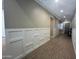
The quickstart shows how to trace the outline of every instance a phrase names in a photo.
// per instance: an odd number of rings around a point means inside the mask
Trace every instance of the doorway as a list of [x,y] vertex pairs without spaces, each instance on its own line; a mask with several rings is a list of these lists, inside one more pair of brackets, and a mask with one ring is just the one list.
[[53,25],[54,21],[52,20],[54,20],[51,16],[50,19],[50,37],[54,36],[53,35]]

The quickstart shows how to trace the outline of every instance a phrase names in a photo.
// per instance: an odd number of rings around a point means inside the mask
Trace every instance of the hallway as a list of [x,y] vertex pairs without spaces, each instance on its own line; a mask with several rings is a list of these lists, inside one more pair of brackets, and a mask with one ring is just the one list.
[[[4,22],[5,26],[3,24],[4,33],[2,41],[3,45],[2,43],[3,50],[2,53],[2,59],[74,59],[76,58],[75,54],[76,48],[76,32],[75,34],[76,27],[75,23],[76,23],[75,2],[75,0],[70,1],[68,0],[61,0],[63,1],[57,0],[4,0],[3,9]],[[69,35],[71,37],[68,37]],[[66,36],[67,34],[68,36]]]
[[73,47],[72,41],[70,37],[68,37],[65,35],[61,34],[61,35],[53,39],[51,37],[51,40],[45,44],[35,50],[23,58],[24,59],[75,59],[76,58],[75,53]]

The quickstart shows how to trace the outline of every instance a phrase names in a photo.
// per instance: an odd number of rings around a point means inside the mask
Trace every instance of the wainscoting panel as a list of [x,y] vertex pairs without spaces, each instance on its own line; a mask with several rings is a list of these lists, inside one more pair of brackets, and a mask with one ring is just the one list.
[[[10,57],[10,59],[20,59],[22,57],[26,55],[32,51],[39,47],[43,44],[50,40],[50,29],[48,28],[21,28],[19,29],[6,29],[6,37],[7,47],[10,49],[8,49],[10,51],[7,51],[7,49],[6,50],[6,54],[8,55],[13,54],[11,55],[12,57],[13,58]],[[16,53],[16,54],[12,51],[14,50]],[[8,59],[9,59],[9,58],[5,58]],[[19,46],[19,44],[20,44],[20,45]],[[13,48],[10,48],[11,47]],[[10,54],[10,52],[11,52],[11,53]],[[18,52],[20,53],[17,53]]]

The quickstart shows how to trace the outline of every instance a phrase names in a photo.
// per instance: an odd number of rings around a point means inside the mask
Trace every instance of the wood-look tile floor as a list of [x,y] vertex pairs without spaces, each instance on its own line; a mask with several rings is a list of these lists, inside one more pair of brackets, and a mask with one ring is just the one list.
[[28,54],[28,55],[23,58],[24,59],[76,59],[76,58],[73,46],[71,38],[68,37],[64,35],[61,35],[53,39],[51,37],[51,40],[38,48],[32,52]]

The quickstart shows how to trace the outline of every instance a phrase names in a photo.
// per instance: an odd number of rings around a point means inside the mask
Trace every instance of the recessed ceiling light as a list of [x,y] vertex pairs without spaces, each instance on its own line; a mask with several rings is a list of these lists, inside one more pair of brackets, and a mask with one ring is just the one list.
[[55,2],[58,2],[60,0],[55,0]]
[[61,10],[59,11],[62,13],[65,11]]

